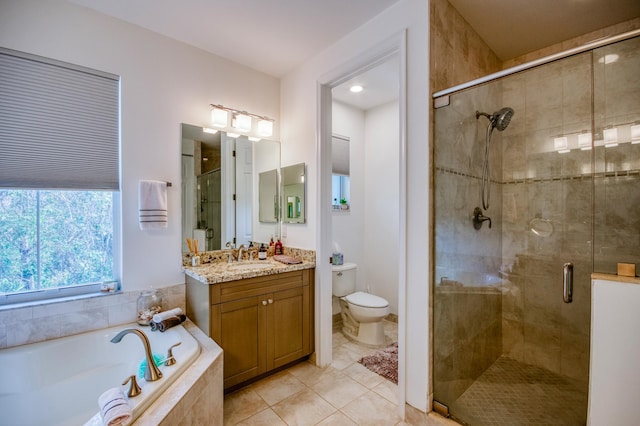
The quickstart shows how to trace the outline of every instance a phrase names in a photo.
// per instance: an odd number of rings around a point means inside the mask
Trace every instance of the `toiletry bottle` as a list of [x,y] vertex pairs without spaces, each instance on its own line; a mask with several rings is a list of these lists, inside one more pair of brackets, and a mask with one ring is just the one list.
[[273,236],[271,236],[270,243],[269,245],[272,246],[274,246],[274,241]]
[[275,244],[275,254],[278,255],[282,255],[283,253],[283,246],[279,238]]
[[258,254],[258,259],[261,260],[266,260],[267,258],[267,250],[263,243],[261,245]]

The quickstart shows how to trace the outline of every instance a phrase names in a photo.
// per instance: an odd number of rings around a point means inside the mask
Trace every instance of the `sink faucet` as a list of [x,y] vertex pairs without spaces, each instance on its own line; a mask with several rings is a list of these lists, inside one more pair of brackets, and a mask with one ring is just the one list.
[[241,244],[238,249],[238,262],[242,262],[243,257],[242,257],[244,252],[246,248],[245,248],[244,244]]
[[128,334],[133,333],[139,336],[143,343],[145,351],[146,357],[146,365],[144,375],[145,381],[154,381],[158,380],[162,378],[162,374],[156,365],[152,353],[150,343],[146,335],[141,330],[135,329],[124,329],[111,339],[111,343],[119,343],[122,339],[124,335]]

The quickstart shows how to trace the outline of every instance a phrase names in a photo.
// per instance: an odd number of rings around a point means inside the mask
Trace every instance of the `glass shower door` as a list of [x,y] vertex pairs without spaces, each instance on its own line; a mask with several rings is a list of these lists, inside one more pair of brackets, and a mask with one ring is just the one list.
[[[436,224],[434,310],[434,399],[447,408],[453,417],[472,425],[495,424],[584,424],[586,420],[589,358],[590,302],[590,275],[593,270],[592,240],[593,218],[592,54],[584,53],[452,94],[448,105],[435,110],[435,210]],[[491,203],[488,208],[483,208],[481,192],[484,156],[490,119],[475,111],[491,114],[505,107],[511,107],[515,112],[508,127],[491,132],[489,151]],[[573,265],[573,298],[569,304],[564,301],[565,266]],[[477,207],[487,219],[478,230],[474,226],[473,216]]]

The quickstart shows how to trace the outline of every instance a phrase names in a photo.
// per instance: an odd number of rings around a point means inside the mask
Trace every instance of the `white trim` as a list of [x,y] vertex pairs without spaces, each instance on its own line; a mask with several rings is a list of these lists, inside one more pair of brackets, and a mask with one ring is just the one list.
[[331,121],[332,99],[331,89],[355,76],[384,62],[394,55],[399,55],[400,68],[399,73],[399,176],[399,205],[398,290],[398,341],[399,345],[398,372],[398,416],[405,419],[406,387],[406,216],[407,211],[406,178],[407,169],[406,162],[407,80],[406,75],[407,47],[407,38],[406,29],[385,41],[344,63],[318,79],[317,86],[317,122],[316,147],[318,162],[317,177],[319,181],[317,199],[319,223],[316,232],[317,243],[316,290],[317,309],[316,314],[316,363],[321,366],[329,365],[332,360],[332,292],[330,264],[326,261],[331,255],[332,218],[331,197],[331,151],[332,125]]
[[435,99],[442,96],[446,95],[481,84],[491,81],[522,71],[560,59],[594,49],[620,41],[635,37],[640,35],[640,29],[638,29],[614,36],[600,39],[575,48],[570,49],[513,67],[494,73],[485,76],[450,88],[433,93],[432,97]]

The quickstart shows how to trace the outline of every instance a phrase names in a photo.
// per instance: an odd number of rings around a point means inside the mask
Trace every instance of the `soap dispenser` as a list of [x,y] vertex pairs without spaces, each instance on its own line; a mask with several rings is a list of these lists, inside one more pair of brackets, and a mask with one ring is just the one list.
[[260,249],[259,247],[258,258],[260,260],[266,260],[267,258],[267,250],[263,243],[262,245],[261,243]]
[[282,255],[283,253],[283,246],[279,238],[275,244],[275,254],[278,255]]

